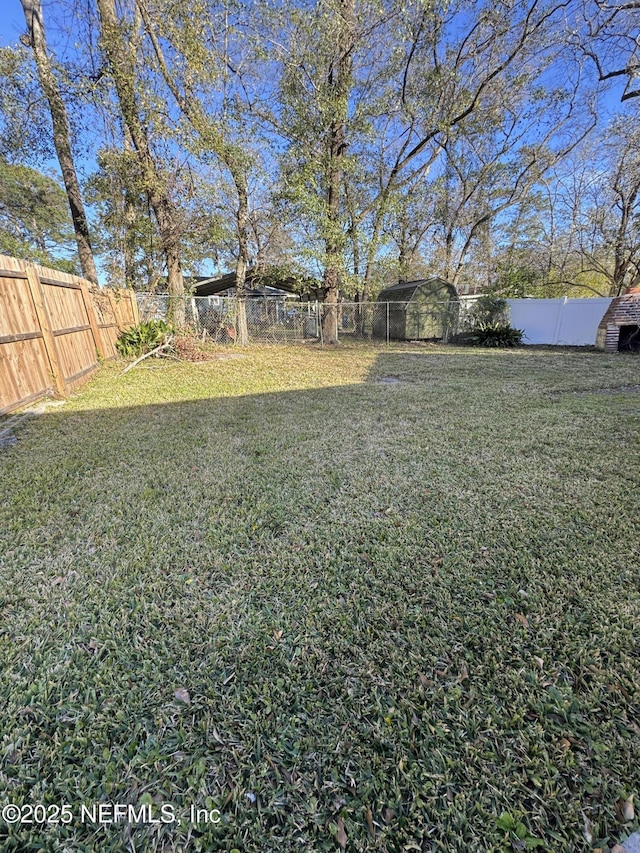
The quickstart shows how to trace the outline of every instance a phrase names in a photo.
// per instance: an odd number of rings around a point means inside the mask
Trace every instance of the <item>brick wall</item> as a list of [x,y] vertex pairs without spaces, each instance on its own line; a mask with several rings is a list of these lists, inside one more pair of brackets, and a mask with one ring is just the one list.
[[613,299],[598,327],[596,338],[596,348],[608,352],[617,352],[621,326],[640,325],[640,289],[634,289],[633,291]]

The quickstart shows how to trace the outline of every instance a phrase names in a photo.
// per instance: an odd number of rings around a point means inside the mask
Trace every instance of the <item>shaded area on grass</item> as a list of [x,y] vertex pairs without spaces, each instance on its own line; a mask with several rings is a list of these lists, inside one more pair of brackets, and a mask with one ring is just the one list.
[[[45,831],[0,827],[5,848],[21,850],[40,838],[45,849],[122,850],[130,834],[139,850],[338,850],[337,829],[344,827],[348,850],[509,850],[517,840],[504,813],[551,850],[585,850],[583,811],[597,839],[619,840],[629,828],[617,804],[640,787],[638,518],[629,499],[638,488],[638,398],[630,393],[604,399],[597,389],[632,385],[632,363],[596,355],[543,353],[454,353],[398,349],[392,352],[256,353],[214,369],[180,364],[120,378],[107,370],[66,407],[18,429],[18,443],[3,452],[0,658],[3,705],[0,789],[3,801],[36,803],[169,802],[182,815],[191,803],[221,810],[221,824],[95,827],[77,822]],[[174,699],[178,688],[188,690],[190,704]]]

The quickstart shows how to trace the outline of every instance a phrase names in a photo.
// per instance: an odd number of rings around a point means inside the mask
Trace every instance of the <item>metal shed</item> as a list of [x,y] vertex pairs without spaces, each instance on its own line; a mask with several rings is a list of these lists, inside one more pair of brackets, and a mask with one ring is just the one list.
[[373,337],[387,337],[387,324],[389,339],[402,340],[417,340],[434,339],[446,341],[456,330],[460,304],[456,290],[451,284],[440,278],[434,277],[427,279],[400,283],[382,291],[378,297],[373,327]]

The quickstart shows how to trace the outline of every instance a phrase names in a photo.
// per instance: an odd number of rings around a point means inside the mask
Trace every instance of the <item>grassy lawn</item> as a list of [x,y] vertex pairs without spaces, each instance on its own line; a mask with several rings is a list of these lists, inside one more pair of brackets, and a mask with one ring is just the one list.
[[[637,358],[570,351],[466,351],[433,347],[289,349],[255,348],[209,364],[148,364],[120,377],[121,365],[108,365],[70,402],[16,428],[17,443],[0,451],[0,804],[70,804],[74,819],[48,827],[0,824],[0,850],[95,851],[430,851],[584,851],[613,845],[639,826],[621,806],[633,794],[640,800],[640,383]],[[147,806],[146,816],[176,821],[95,825],[79,807],[100,802]],[[190,805],[209,811],[215,823],[191,820]]]

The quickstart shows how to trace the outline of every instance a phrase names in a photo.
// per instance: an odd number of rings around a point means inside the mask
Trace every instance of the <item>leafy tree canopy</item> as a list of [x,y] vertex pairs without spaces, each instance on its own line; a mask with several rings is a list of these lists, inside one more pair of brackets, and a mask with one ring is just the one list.
[[69,251],[73,251],[73,230],[65,193],[55,179],[28,166],[9,163],[6,158],[0,156],[0,253],[18,257],[74,273],[78,272],[75,262],[64,257]]

